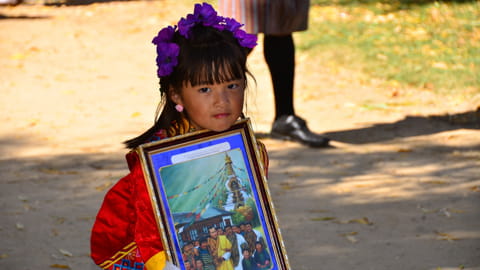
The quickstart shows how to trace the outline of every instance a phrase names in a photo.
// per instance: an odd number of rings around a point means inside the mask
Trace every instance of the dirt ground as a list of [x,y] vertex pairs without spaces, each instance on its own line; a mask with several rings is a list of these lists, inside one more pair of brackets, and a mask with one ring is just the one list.
[[[273,115],[272,90],[260,45],[248,61],[257,79],[256,87],[251,84],[247,113],[252,119],[256,130],[266,143],[271,160],[269,186],[292,269],[326,269],[413,270],[480,269],[480,113],[477,109],[480,97],[466,98],[460,93],[453,95],[437,95],[431,90],[385,88],[381,81],[366,80],[358,71],[331,66],[312,55],[301,53],[297,54],[296,106],[298,114],[306,118],[312,130],[326,134],[334,140],[329,149],[310,149],[291,142],[273,140],[267,137]],[[89,232],[104,195],[108,188],[127,172],[122,141],[138,134],[151,125],[158,98],[154,47],[150,42],[160,28],[174,23],[193,8],[184,1],[108,2],[89,5],[50,6],[29,4],[12,7],[0,7],[0,120],[0,269],[97,269],[89,257]]]

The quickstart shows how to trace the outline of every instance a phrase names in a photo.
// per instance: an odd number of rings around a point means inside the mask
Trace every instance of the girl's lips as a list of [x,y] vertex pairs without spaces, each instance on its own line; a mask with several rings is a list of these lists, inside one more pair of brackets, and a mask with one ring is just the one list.
[[224,118],[228,116],[230,114],[228,113],[218,113],[220,114],[215,114],[214,117],[218,119]]

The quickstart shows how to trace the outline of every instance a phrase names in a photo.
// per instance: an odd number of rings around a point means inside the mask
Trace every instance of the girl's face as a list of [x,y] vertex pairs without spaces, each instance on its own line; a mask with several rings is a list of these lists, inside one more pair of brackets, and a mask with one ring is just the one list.
[[197,260],[196,263],[196,268],[199,269],[203,269],[203,262],[201,260]]
[[180,94],[172,93],[172,101],[183,106],[188,114],[191,122],[196,129],[208,129],[214,131],[224,131],[233,125],[240,116],[242,112],[244,99],[245,79],[238,79],[216,84],[205,84],[193,86],[189,82],[182,88]]

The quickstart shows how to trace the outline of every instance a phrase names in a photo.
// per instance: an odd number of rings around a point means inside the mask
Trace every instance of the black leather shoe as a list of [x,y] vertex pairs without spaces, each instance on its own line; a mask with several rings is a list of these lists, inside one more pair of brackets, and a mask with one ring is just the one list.
[[321,135],[311,132],[306,125],[305,120],[294,115],[285,115],[277,119],[273,124],[271,132],[271,136],[274,138],[289,140],[298,142],[311,147],[325,147],[329,146],[330,139]]

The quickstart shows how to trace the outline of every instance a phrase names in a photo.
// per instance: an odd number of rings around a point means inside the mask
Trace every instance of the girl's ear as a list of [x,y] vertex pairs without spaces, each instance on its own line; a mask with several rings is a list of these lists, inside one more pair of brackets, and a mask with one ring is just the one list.
[[176,104],[183,105],[183,103],[180,95],[172,88],[170,88],[169,93],[170,99]]

